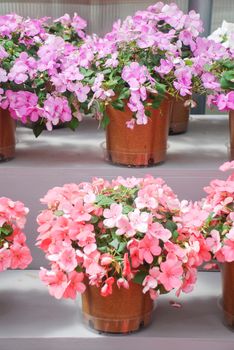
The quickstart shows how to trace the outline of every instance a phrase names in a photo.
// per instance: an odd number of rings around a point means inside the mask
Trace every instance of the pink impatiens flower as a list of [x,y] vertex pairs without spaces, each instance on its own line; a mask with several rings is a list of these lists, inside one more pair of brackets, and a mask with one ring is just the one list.
[[101,294],[103,297],[107,297],[107,296],[112,294],[112,286],[115,282],[115,281],[114,277],[110,277],[106,279],[104,285],[101,289]]
[[149,275],[146,276],[142,284],[144,288],[143,289],[143,293],[145,293],[152,289],[155,289],[157,287],[158,283],[157,279],[160,273],[159,269],[158,267],[154,267],[149,270]]
[[116,226],[117,221],[121,218],[122,214],[122,205],[120,204],[116,204],[114,203],[110,205],[110,209],[104,209],[103,214],[103,215],[105,219],[103,222],[105,226],[109,228],[114,228],[112,227]]
[[11,254],[10,250],[5,248],[1,248],[0,251],[0,272],[1,272],[9,268],[11,264]]
[[159,240],[156,238],[151,237],[147,235],[139,242],[139,255],[140,259],[144,260],[149,264],[151,264],[153,261],[154,256],[156,256],[160,255],[161,251],[161,249],[159,245]]
[[72,248],[66,248],[68,249],[64,249],[64,250],[59,256],[59,258],[57,262],[61,269],[62,269],[67,272],[72,272],[77,266],[77,262],[75,250]]
[[175,256],[175,258],[169,257],[166,261],[161,263],[160,265],[160,269],[161,271],[158,278],[160,282],[161,283],[162,283],[166,290],[169,291],[173,289],[174,288],[179,288],[181,285],[181,278],[183,274],[183,269],[182,265],[180,261],[179,262]]

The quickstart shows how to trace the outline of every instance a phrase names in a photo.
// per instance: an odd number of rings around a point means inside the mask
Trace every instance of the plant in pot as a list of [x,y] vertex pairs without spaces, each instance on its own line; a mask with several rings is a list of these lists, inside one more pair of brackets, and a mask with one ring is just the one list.
[[[205,244],[211,254],[211,258],[219,263],[222,274],[223,285],[222,306],[226,322],[230,327],[234,328],[234,219],[233,215],[234,209],[234,172],[225,180],[215,179],[211,181],[209,186],[205,188],[207,195],[200,203],[201,215],[204,217],[203,222],[199,229],[203,236]],[[220,168],[220,170],[225,171],[232,169],[234,169],[234,162],[226,162]]]
[[8,198],[4,197],[0,197],[0,272],[1,272],[9,268],[14,269],[24,269],[28,267],[32,260],[31,254],[29,249],[26,243],[26,236],[22,231],[24,227],[26,220],[26,216],[28,213],[28,208],[26,208],[22,202],[18,201],[15,202]]
[[[72,87],[68,88],[68,83],[72,84],[73,80],[82,77],[77,69],[73,72],[69,66],[72,57],[79,48],[77,47],[81,40],[77,41],[76,46],[66,40],[70,39],[73,43],[75,37],[74,28],[70,25],[61,23],[62,19],[50,26],[44,18],[38,20],[32,19],[24,20],[22,17],[15,15],[0,16],[1,29],[0,32],[0,68],[1,76],[0,80],[1,86],[0,92],[1,96],[0,101],[1,112],[0,121],[0,159],[3,160],[13,157],[15,148],[13,122],[10,117],[14,120],[18,120],[24,123],[32,123],[34,132],[37,137],[45,127],[50,130],[61,122],[66,122],[68,127],[75,129],[78,125],[79,121],[75,115],[78,103],[77,95]],[[75,15],[70,23],[77,24],[78,34],[84,36],[83,30],[78,29],[79,17]],[[58,28],[64,28],[64,38],[61,37]],[[10,125],[13,128],[8,132]],[[84,26],[83,22],[80,27]],[[53,32],[56,34],[49,34]]]
[[[198,93],[203,93],[197,83],[197,77],[198,73],[193,65],[195,43],[198,36],[203,30],[203,25],[199,15],[195,11],[191,11],[187,14],[183,13],[176,4],[164,4],[160,2],[156,4],[148,7],[146,12],[138,11],[133,18],[139,22],[139,16],[148,24],[153,20],[155,28],[160,32],[167,32],[174,31],[174,36],[171,42],[179,48],[174,58],[170,57],[169,61],[163,61],[162,59],[161,65],[157,70],[161,77],[167,79],[167,75],[170,69],[173,69],[172,61],[175,68],[179,67],[187,66],[187,69],[182,74],[180,69],[175,76],[174,86],[177,87],[182,79],[192,79],[193,88],[193,92]],[[172,135],[186,132],[188,127],[189,121],[190,107],[194,107],[196,104],[191,97],[191,89],[185,91],[179,90],[180,94],[177,94],[173,99],[170,117],[169,133]]]
[[[191,43],[194,39],[191,33],[193,28],[194,33],[199,34],[200,22],[199,16],[192,12],[187,17],[176,7],[165,5],[163,13],[160,3],[145,11],[138,12],[132,17],[127,17],[123,24],[119,21],[114,24],[112,32],[106,34],[104,38],[92,37],[87,37],[80,50],[84,50],[89,62],[87,66],[89,70],[88,73],[92,83],[88,106],[91,110],[95,111],[102,124],[106,129],[106,144],[107,158],[114,163],[131,166],[144,166],[161,163],[166,157],[170,110],[173,97],[182,99],[186,96],[191,96],[194,89],[201,86],[201,81],[188,54],[185,58],[185,44],[190,45],[189,39],[182,44],[183,35],[187,34],[191,36]],[[178,39],[176,24],[179,28],[180,18],[185,22],[184,29]],[[179,14],[179,19],[169,24],[176,17],[172,14]],[[188,104],[193,103],[190,97]]]
[[126,178],[119,177],[110,182],[100,178],[94,178],[91,183],[84,182],[80,184],[67,184],[62,187],[56,187],[50,190],[41,201],[47,208],[40,213],[37,219],[39,225],[38,232],[37,244],[44,252],[50,263],[50,270],[41,267],[40,276],[41,280],[49,287],[49,293],[57,299],[66,298],[76,299],[77,293],[82,293],[83,317],[89,325],[97,331],[111,333],[129,333],[147,325],[150,321],[153,309],[153,300],[158,298],[162,294],[177,290],[178,296],[181,291],[190,292],[196,280],[196,269],[199,259],[195,240],[190,242],[190,237],[180,221],[181,212],[187,209],[187,205],[180,202],[172,190],[159,178],[154,179],[151,175],[144,178]]
[[225,111],[229,112],[229,120],[230,142],[230,159],[233,160],[234,158],[234,81],[233,83],[234,75],[234,24],[223,21],[222,26],[215,31],[209,38],[216,42],[216,45],[220,45],[216,52],[219,54],[226,49],[226,54],[221,57],[216,56],[213,60],[205,69],[209,72],[210,76],[213,75],[213,80],[216,79],[219,83],[218,87],[214,88],[209,91],[208,105],[217,107],[221,111]]

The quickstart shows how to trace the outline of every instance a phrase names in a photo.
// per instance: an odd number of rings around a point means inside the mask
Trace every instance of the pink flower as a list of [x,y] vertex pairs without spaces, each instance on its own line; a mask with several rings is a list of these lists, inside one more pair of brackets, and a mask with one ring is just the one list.
[[10,249],[11,251],[11,266],[9,266],[13,269],[19,268],[20,269],[25,269],[31,263],[32,259],[30,251],[28,247],[19,245],[20,244],[13,244]]
[[170,61],[165,59],[161,59],[160,62],[160,66],[156,67],[155,66],[155,71],[161,75],[163,76],[164,75],[169,73],[173,68],[173,63]]
[[181,96],[191,95],[192,74],[191,70],[187,67],[183,67],[181,68],[180,68],[175,71],[175,75],[177,79],[173,84],[175,88],[179,91]]
[[103,215],[105,219],[103,222],[106,227],[111,228],[115,227],[118,220],[121,218],[122,214],[122,206],[123,205],[114,203],[110,205],[110,209],[104,209],[103,214]]
[[82,83],[76,83],[74,87],[74,91],[78,99],[78,101],[82,103],[86,101],[87,99],[87,94],[89,93],[90,89],[90,87],[86,85],[85,87]]
[[181,286],[182,282],[181,283],[181,278],[183,274],[183,270],[181,262],[176,259],[178,258],[170,258],[160,264],[160,269],[161,271],[158,280],[163,284],[164,288],[168,291],[172,290],[174,288],[178,288]]
[[0,68],[0,83],[5,82],[9,81],[8,80],[8,78],[7,73],[4,69]]
[[11,264],[11,253],[9,249],[1,248],[0,251],[0,272],[1,272],[9,268]]
[[122,287],[126,289],[129,289],[129,283],[126,279],[122,278],[120,278],[117,280],[117,284],[118,288],[121,288]]
[[167,229],[164,228],[160,223],[156,222],[155,223],[151,223],[149,226],[148,234],[150,234],[152,236],[162,240],[163,242],[167,242],[172,236],[172,232]]
[[43,268],[41,268],[39,275],[41,280],[47,285],[49,286],[49,293],[57,299],[61,299],[63,296],[68,286],[68,280],[66,274],[61,271],[51,271],[51,272]]
[[123,277],[125,277],[128,281],[132,279],[133,273],[132,275],[131,267],[128,255],[128,253],[125,253],[124,255],[123,266],[124,264],[123,268],[123,272],[122,273]]
[[104,284],[102,288],[101,289],[101,294],[104,298],[105,297],[112,294],[112,285],[113,285],[115,281],[114,277],[110,277],[106,279]]
[[75,251],[72,247],[70,248],[64,249],[62,253],[59,256],[59,258],[57,262],[60,267],[60,268],[66,272],[72,272],[77,266],[77,261]]
[[154,289],[156,288],[158,284],[157,279],[160,274],[159,268],[158,267],[154,267],[149,270],[149,275],[146,276],[142,284],[144,288],[143,289],[143,293],[147,293],[149,290]]
[[207,73],[203,73],[201,77],[202,80],[205,88],[210,89],[216,90],[220,88],[220,84],[217,80],[213,74],[206,72]]
[[228,239],[226,239],[224,243],[224,245],[222,249],[222,253],[224,256],[226,262],[233,262],[234,260],[234,240]]
[[1,60],[8,57],[9,55],[6,51],[3,46],[0,45],[0,60]]
[[118,220],[116,224],[117,228],[116,235],[126,235],[128,237],[132,237],[134,236],[136,232],[132,226],[127,216],[126,215],[122,215],[119,220]]
[[232,162],[226,162],[218,168],[220,169],[218,170],[224,171],[231,170],[229,169],[234,169],[234,161],[230,161]]
[[161,251],[161,249],[159,245],[159,240],[150,236],[146,235],[139,243],[139,255],[140,259],[144,260],[149,264],[151,264],[153,262],[154,256],[156,256],[160,255]]
[[129,213],[128,216],[129,217],[131,226],[135,229],[134,230],[144,233],[146,233],[148,229],[148,225],[149,215],[147,212],[140,212],[140,210],[139,209],[135,209],[134,211]]
[[27,122],[27,118],[28,118],[33,121],[37,121],[39,118],[40,114],[40,110],[37,104],[38,102],[38,98],[36,94],[30,92],[24,91],[12,92],[14,91],[8,90],[6,92],[6,98],[7,103],[4,107],[4,109],[9,108],[11,115],[14,119],[18,119],[22,121],[23,123]]
[[48,130],[52,130],[52,125],[57,125],[61,119],[62,122],[67,122],[71,120],[72,119],[72,115],[70,107],[69,107],[67,99],[60,97],[54,97],[50,94],[46,100],[45,99],[43,110],[43,115],[47,120],[47,121],[46,125]]
[[216,253],[217,251],[221,249],[221,245],[220,236],[219,232],[217,230],[213,230],[210,232],[210,236],[212,237],[208,237],[206,240],[206,243],[211,251],[213,252],[211,253]]
[[75,271],[73,271],[68,274],[68,285],[63,295],[64,298],[69,298],[75,300],[77,293],[82,293],[84,292],[86,288],[84,283],[82,283],[84,278],[84,274],[82,273],[78,273]]

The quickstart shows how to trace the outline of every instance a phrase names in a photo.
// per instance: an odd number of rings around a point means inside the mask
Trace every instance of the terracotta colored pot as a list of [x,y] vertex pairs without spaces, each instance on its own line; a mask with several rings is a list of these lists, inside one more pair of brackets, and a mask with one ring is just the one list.
[[184,105],[185,101],[189,98],[187,97],[183,97],[185,98],[179,99],[174,98],[172,104],[170,119],[169,134],[172,135],[184,133],[187,131],[188,127],[189,120],[190,108],[185,106]]
[[223,292],[222,302],[223,304],[223,308],[225,320],[228,326],[232,327],[234,330],[234,262],[230,262],[232,263],[226,263],[222,264],[222,272]]
[[135,125],[134,129],[127,128],[126,123],[128,121],[132,118],[132,113],[126,105],[124,112],[114,109],[110,104],[107,108],[107,112],[110,122],[107,127],[106,134],[106,147],[108,160],[113,163],[130,166],[148,166],[164,162],[166,157],[169,122],[169,115],[171,103],[171,99],[165,98],[161,104],[158,110],[148,108],[151,112],[151,116],[146,125]]
[[233,110],[229,112],[229,125],[230,141],[230,160],[234,160],[234,110]]
[[2,161],[6,161],[11,159],[14,158],[15,154],[15,122],[11,117],[8,111],[9,110],[6,110],[0,109],[0,162]]
[[144,294],[142,292],[142,286],[131,282],[129,289],[119,288],[117,287],[116,282],[113,286],[113,293],[105,298],[100,295],[100,289],[94,286],[88,286],[84,294],[82,294],[83,317],[90,327],[100,332],[113,333],[127,333],[139,330],[141,328],[146,326],[150,323],[153,309],[153,302],[148,293]]

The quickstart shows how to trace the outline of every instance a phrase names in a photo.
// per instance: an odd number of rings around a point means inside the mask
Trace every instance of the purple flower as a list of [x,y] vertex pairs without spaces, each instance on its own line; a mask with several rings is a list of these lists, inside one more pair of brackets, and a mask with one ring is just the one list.
[[74,91],[77,97],[78,101],[82,103],[86,101],[87,99],[87,94],[89,93],[90,89],[90,87],[86,85],[85,86],[81,83],[79,82],[74,85]]
[[219,90],[220,88],[220,84],[217,80],[215,76],[211,73],[208,72],[203,74],[202,75],[201,77],[204,87],[208,89]]
[[37,104],[38,102],[38,98],[36,94],[30,92],[24,91],[20,91],[16,92],[9,90],[7,90],[5,94],[6,96],[6,100],[2,108],[9,108],[11,115],[14,119],[18,119],[22,121],[24,123],[26,123],[28,117],[29,119],[33,121],[37,121],[39,118],[40,114],[40,110]]
[[8,81],[7,72],[2,68],[0,68],[0,83],[3,82],[7,82]]
[[48,130],[52,130],[52,125],[57,125],[61,119],[62,122],[67,122],[71,120],[72,119],[72,115],[70,107],[69,107],[67,99],[66,99],[62,97],[55,97],[51,95],[48,95],[48,96],[44,103],[43,110],[43,117],[47,119],[46,125]]
[[161,75],[164,76],[162,75],[168,74],[172,70],[174,66],[172,62],[166,59],[161,59],[160,62],[160,66],[156,67],[155,66],[155,71]]

